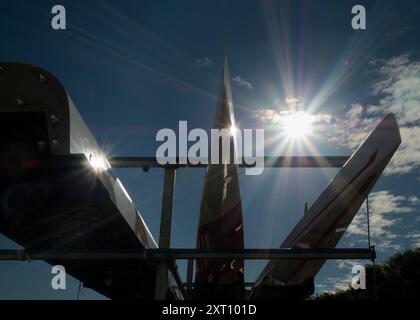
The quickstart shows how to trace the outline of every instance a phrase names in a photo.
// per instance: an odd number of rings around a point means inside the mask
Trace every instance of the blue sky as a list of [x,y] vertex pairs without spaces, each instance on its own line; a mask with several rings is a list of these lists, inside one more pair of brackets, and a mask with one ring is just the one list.
[[[211,128],[224,56],[229,56],[234,106],[238,128],[266,128],[266,155],[349,155],[388,111],[395,112],[400,123],[403,142],[386,172],[376,185],[371,195],[373,241],[377,248],[380,261],[400,250],[420,246],[420,176],[419,172],[420,147],[417,141],[420,133],[420,46],[416,30],[420,28],[420,4],[416,1],[331,1],[324,0],[288,1],[128,1],[59,1],[67,10],[67,29],[58,31],[51,29],[51,8],[57,1],[18,1],[0,3],[0,61],[13,61],[33,64],[49,70],[61,80],[103,149],[110,155],[153,156],[158,145],[155,140],[156,132],[163,127],[176,129],[180,120],[187,120],[190,128]],[[267,169],[259,176],[240,175],[246,247],[278,247],[303,214],[304,202],[311,204],[338,170],[334,169]],[[70,278],[67,291],[55,291],[50,288],[51,268],[43,262],[20,263],[0,262],[0,298],[33,298],[72,299],[77,296],[78,282]],[[172,241],[174,247],[194,247],[204,173],[201,169],[183,169],[178,171],[175,199]],[[125,169],[117,171],[156,239],[158,235],[163,172],[153,169],[148,173]],[[314,115],[313,133],[300,143],[287,143],[279,133],[278,123],[291,107],[298,107]],[[348,286],[352,261],[326,263],[316,279],[318,291]],[[362,208],[338,247],[366,247],[364,212]],[[351,29],[351,7],[362,3],[367,9],[367,30]],[[246,262],[246,281],[255,280],[265,262]],[[83,289],[81,300],[101,297],[91,290]],[[0,235],[0,248],[11,248],[17,246]]]

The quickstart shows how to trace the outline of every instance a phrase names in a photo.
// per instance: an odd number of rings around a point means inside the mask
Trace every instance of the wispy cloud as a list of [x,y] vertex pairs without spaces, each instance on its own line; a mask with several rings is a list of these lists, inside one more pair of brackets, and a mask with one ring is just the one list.
[[208,57],[204,56],[199,58],[198,58],[194,61],[193,65],[195,68],[200,69],[210,67],[214,64],[213,63]]
[[411,245],[415,248],[420,248],[420,233],[411,233],[406,235],[405,238],[409,239]]
[[420,202],[420,198],[419,198],[416,196],[410,196],[408,199],[409,202],[413,204],[419,204]]
[[[369,196],[370,230],[372,238],[381,239],[376,245],[380,251],[385,251],[389,250],[396,251],[402,247],[395,241],[399,235],[393,229],[394,226],[401,221],[401,215],[414,212],[416,203],[412,201],[417,198],[414,196],[405,196],[392,194],[389,190],[374,192]],[[367,233],[367,219],[365,206],[362,206],[362,208],[353,220],[349,227],[348,227],[346,236],[357,236],[366,237]],[[357,241],[357,239],[353,239],[353,241]]]
[[330,141],[333,141],[351,150],[355,150],[364,140],[369,133],[374,127],[378,123],[378,119],[366,117],[364,115],[364,107],[360,104],[356,103],[351,105],[348,111],[342,116],[338,116],[334,118],[334,122],[332,128],[328,134]]
[[324,283],[322,286],[318,285],[319,288],[320,286],[321,292],[324,292],[329,291],[344,290],[349,289],[349,288],[351,284],[352,275],[350,271],[349,274],[344,278],[336,277],[332,277],[325,279]]
[[[273,125],[280,123],[284,119],[289,117],[295,111],[285,110],[281,111],[277,111],[273,109],[267,109],[265,110],[257,110],[255,113],[255,117],[262,122],[266,124]],[[329,123],[331,120],[331,115],[326,114],[322,113],[316,114],[308,114],[309,119],[312,124],[323,123]]]
[[269,124],[276,124],[280,122],[281,118],[281,117],[280,113],[273,109],[260,109],[255,112],[255,118],[256,118],[264,123]]
[[420,61],[410,61],[410,55],[406,54],[385,60],[380,58],[369,63],[379,77],[372,87],[372,94],[378,98],[377,104],[365,106],[356,103],[351,105],[347,113],[334,119],[334,128],[330,135],[330,140],[335,141],[353,150],[358,147],[372,129],[379,123],[380,119],[390,112],[395,113],[401,128],[402,143],[385,171],[385,175],[398,174],[404,174],[417,171],[420,166],[420,145],[417,140],[420,134]]
[[301,110],[305,109],[305,103],[302,98],[299,97],[289,96],[284,99],[276,99],[273,104],[273,106],[280,110],[285,110],[283,109],[290,110]]
[[[270,125],[275,125],[279,123],[284,119],[290,116],[293,112],[305,110],[305,106],[301,99],[289,97],[283,100],[275,100],[272,106],[268,108],[262,108],[255,111],[254,117],[265,124]],[[332,115],[324,113],[313,113],[308,115],[312,124],[329,124],[332,119]]]
[[253,90],[254,88],[252,84],[244,78],[242,76],[238,75],[231,80],[240,87],[250,90]]
[[380,59],[371,62],[371,64],[376,70],[381,79],[375,83],[373,87],[375,94],[382,96],[378,104],[368,109],[368,111],[374,114],[378,113],[383,115],[389,112],[393,112],[397,114],[399,119],[400,124],[404,126],[412,124],[418,123],[420,119],[420,61],[410,61],[410,56],[407,54],[395,57],[386,60]]
[[414,126],[412,127],[402,127],[401,130],[402,143],[393,159],[391,161],[385,173],[386,175],[395,174],[402,174],[414,172],[418,171],[420,167],[420,145],[419,141],[420,133],[420,126]]
[[337,268],[340,269],[348,269],[350,270],[354,267],[352,266],[363,264],[360,260],[338,260],[337,262],[336,260]]

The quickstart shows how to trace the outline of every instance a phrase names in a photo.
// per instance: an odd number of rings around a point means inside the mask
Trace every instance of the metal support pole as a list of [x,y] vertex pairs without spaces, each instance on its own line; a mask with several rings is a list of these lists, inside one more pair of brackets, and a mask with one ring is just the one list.
[[[369,197],[368,194],[366,199],[367,213],[367,220],[368,242],[368,246],[370,250],[374,249],[374,248],[371,244],[370,224],[369,204]],[[373,272],[374,292],[374,299],[377,300],[378,300],[377,284],[376,271],[376,267],[375,258],[377,257],[373,257],[372,260]]]
[[189,297],[191,297],[193,286],[193,273],[194,261],[193,259],[189,259],[188,261],[187,274],[187,292]]
[[[166,249],[170,248],[171,228],[172,216],[173,198],[175,186],[175,178],[176,172],[174,168],[165,168],[164,184],[163,193],[161,215],[160,233],[159,242],[159,248]],[[157,266],[155,290],[155,300],[165,300],[167,296],[168,284],[168,268],[167,261],[160,261]]]
[[367,194],[366,201],[367,218],[367,225],[368,241],[368,247],[371,248],[371,244],[370,227],[370,223],[369,206],[369,197]]

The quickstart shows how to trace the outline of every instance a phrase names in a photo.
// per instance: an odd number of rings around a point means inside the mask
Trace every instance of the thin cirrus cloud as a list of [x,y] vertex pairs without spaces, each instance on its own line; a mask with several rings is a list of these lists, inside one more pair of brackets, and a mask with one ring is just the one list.
[[242,76],[238,75],[231,80],[240,87],[250,90],[253,90],[254,88],[252,84],[244,78]]
[[213,63],[208,57],[204,56],[199,58],[198,58],[194,61],[193,66],[197,69],[201,69],[210,67],[214,64]]

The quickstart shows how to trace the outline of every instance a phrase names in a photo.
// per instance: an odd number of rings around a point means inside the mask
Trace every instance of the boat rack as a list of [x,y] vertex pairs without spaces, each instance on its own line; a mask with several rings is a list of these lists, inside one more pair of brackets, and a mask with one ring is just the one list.
[[[155,291],[155,299],[162,300],[166,297],[169,286],[168,271],[172,274],[183,296],[189,298],[193,284],[193,262],[197,259],[219,259],[280,260],[293,260],[358,259],[375,260],[376,254],[374,246],[370,246],[370,232],[368,232],[369,248],[327,248],[307,249],[293,248],[259,249],[174,249],[170,247],[173,199],[176,181],[176,170],[180,168],[205,168],[207,164],[194,164],[176,159],[175,164],[159,164],[155,157],[112,157],[108,160],[113,168],[141,168],[146,172],[152,168],[161,168],[165,169],[161,214],[159,249],[145,249],[141,251],[131,252],[120,251],[116,252],[97,251],[93,252],[56,251],[14,250],[0,249],[0,261],[10,260],[19,261],[44,260],[131,260],[148,259],[157,260],[157,267]],[[264,157],[264,168],[272,168],[330,168],[341,167],[349,160],[348,156],[282,156],[278,157]],[[188,260],[187,277],[187,282],[183,283],[171,262],[176,260]],[[243,161],[238,167],[253,167]],[[367,217],[369,227],[369,211]],[[252,286],[251,282],[246,286]]]

